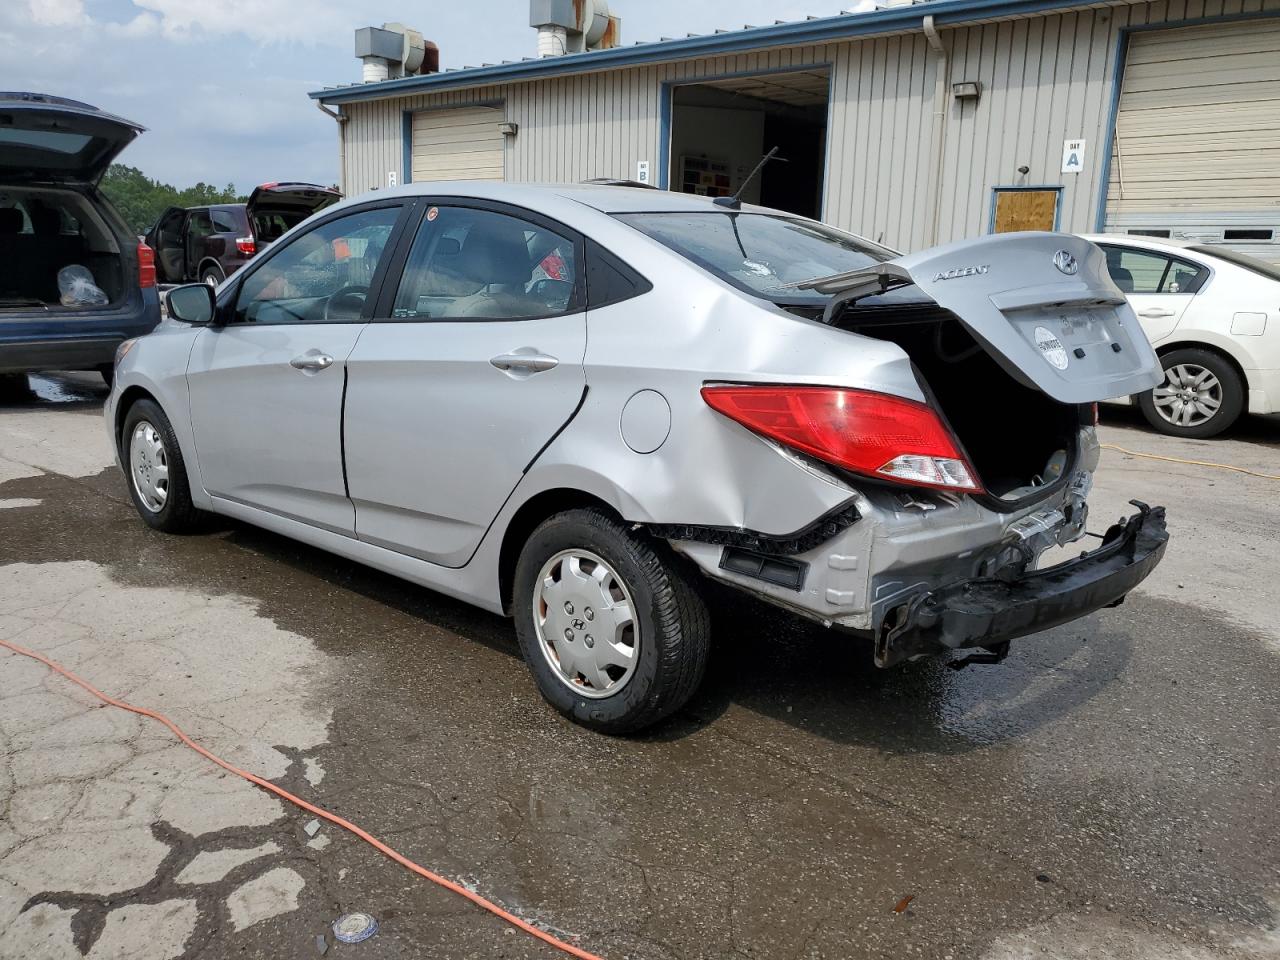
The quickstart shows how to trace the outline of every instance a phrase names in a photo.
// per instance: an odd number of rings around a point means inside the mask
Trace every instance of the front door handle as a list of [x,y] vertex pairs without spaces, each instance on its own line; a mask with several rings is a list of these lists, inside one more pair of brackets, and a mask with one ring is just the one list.
[[512,352],[493,357],[490,362],[495,368],[505,371],[526,371],[532,373],[543,372],[552,369],[558,365],[558,358],[549,355],[538,353],[529,348],[524,348]]
[[1138,316],[1146,318],[1163,318],[1173,316],[1175,311],[1166,308],[1152,307],[1139,311]]
[[317,371],[326,369],[333,364],[334,360],[331,356],[321,353],[315,349],[296,357],[290,361],[290,366],[296,369],[304,371]]

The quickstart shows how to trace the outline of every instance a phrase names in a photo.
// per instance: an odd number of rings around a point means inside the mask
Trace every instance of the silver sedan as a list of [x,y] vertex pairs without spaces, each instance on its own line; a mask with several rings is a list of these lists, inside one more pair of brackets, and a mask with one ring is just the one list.
[[161,531],[191,531],[207,512],[238,518],[509,616],[542,696],[571,719],[606,732],[634,732],[674,712],[694,693],[706,665],[710,628],[703,584],[712,579],[865,642],[879,666],[965,649],[966,661],[1003,659],[1012,640],[1116,603],[1160,561],[1166,539],[1162,509],[1145,507],[1107,529],[1099,548],[1057,568],[1036,570],[1042,552],[1084,536],[1096,453],[1095,400],[1151,389],[1161,377],[1157,360],[1093,244],[1053,233],[994,236],[905,257],[850,234],[781,212],[638,188],[434,182],[350,199],[303,222],[216,291],[196,284],[169,293],[169,322],[121,348],[105,421],[141,518]]

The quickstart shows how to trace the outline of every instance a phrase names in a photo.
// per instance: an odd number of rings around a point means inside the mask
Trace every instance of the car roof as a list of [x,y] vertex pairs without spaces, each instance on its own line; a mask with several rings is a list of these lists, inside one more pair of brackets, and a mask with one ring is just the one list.
[[[642,212],[724,212],[724,208],[715,204],[710,198],[658,189],[587,183],[516,183],[500,181],[423,181],[347,199],[362,201],[389,196],[453,196],[495,200],[536,208],[549,201],[569,200],[607,214]],[[741,210],[745,212],[778,213],[778,211],[743,203]]]
[[1183,240],[1168,238],[1152,237],[1141,235],[1103,233],[1105,234],[1081,234],[1083,238],[1095,243],[1109,243],[1127,245],[1138,247],[1148,247],[1156,249],[1165,248],[1172,250],[1184,250],[1196,244],[1196,241]]

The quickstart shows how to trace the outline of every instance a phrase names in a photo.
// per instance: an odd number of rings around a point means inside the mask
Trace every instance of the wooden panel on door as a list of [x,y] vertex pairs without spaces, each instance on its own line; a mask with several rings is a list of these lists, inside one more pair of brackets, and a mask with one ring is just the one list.
[[993,232],[999,233],[1019,231],[1053,231],[1056,227],[1058,191],[1053,189],[1035,190],[1006,190],[996,189]]

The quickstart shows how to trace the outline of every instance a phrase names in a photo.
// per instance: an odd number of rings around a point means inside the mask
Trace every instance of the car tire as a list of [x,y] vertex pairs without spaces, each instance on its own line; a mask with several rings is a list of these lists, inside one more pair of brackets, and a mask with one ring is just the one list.
[[[522,652],[544,699],[572,721],[601,732],[620,735],[637,732],[664,719],[684,705],[700,684],[708,656],[710,629],[708,611],[679,560],[666,545],[635,534],[601,509],[576,509],[550,517],[533,532],[519,556],[514,577],[513,602],[516,629]],[[629,647],[630,658],[617,655]],[[599,667],[609,659],[620,661]]]
[[1168,435],[1194,439],[1212,438],[1226,430],[1239,418],[1245,406],[1246,388],[1242,378],[1233,365],[1218,353],[1200,348],[1180,348],[1165,353],[1159,358],[1166,377],[1160,386],[1139,396],[1139,405],[1148,422],[1157,430]]
[[120,437],[120,461],[124,466],[130,497],[143,521],[155,529],[174,534],[190,533],[200,529],[204,514],[192,504],[189,483],[181,450],[168,418],[154,400],[142,399],[132,405],[125,416]]
[[215,289],[225,278],[221,270],[211,265],[206,267],[201,272],[199,281]]

